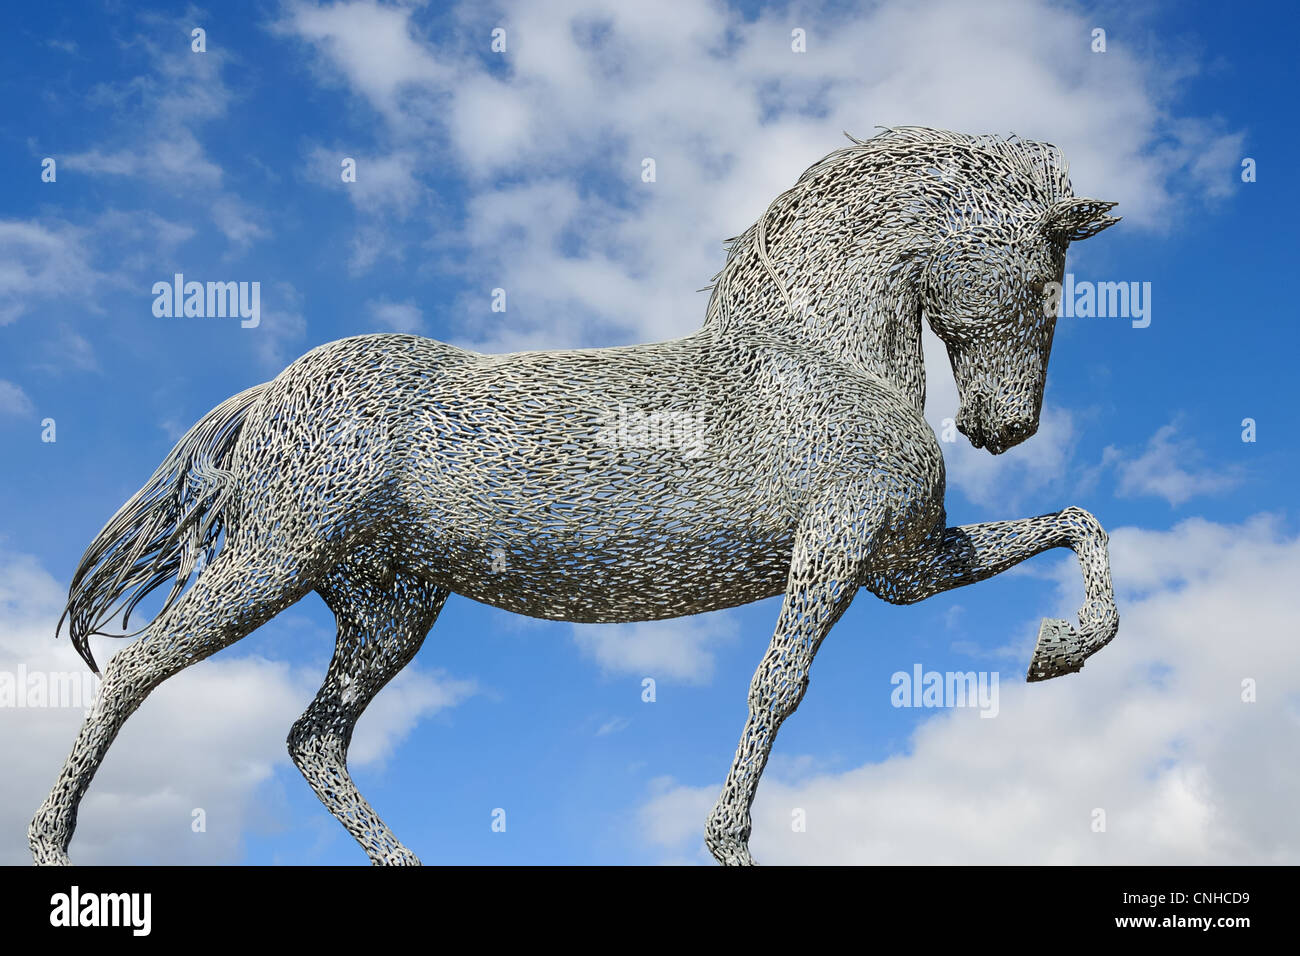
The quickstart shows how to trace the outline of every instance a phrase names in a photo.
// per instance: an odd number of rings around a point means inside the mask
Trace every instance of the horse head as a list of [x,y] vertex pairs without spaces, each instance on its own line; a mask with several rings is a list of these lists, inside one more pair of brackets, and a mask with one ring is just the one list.
[[1063,278],[1067,243],[1092,236],[1120,220],[1105,214],[1117,204],[1069,196],[1045,203],[1021,196],[1005,197],[1003,184],[1005,204],[993,210],[962,211],[961,221],[938,242],[926,267],[921,292],[923,308],[934,332],[946,344],[961,403],[955,426],[976,446],[997,455],[1035,434],[1039,424],[1048,361],[1056,322],[1056,295]]

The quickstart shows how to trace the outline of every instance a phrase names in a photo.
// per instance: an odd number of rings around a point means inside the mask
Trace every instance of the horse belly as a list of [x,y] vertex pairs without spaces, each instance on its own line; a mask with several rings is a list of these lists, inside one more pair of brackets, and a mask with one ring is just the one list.
[[[449,397],[426,414],[407,417],[400,430],[401,466],[396,487],[412,532],[402,547],[423,572],[454,592],[502,609],[541,618],[582,622],[631,622],[668,618],[746,604],[785,590],[796,517],[771,471],[775,458],[754,452],[752,436],[739,434],[711,390],[701,387],[691,362],[657,359],[652,373],[625,357],[601,364],[599,355],[556,355],[543,362],[528,354],[498,359],[489,369],[470,364],[447,371],[436,392]],[[632,413],[647,410],[644,423]]]
[[784,592],[793,542],[778,534],[724,542],[682,541],[658,538],[585,542],[579,537],[519,542],[482,534],[467,538],[436,535],[428,554],[417,562],[425,574],[457,594],[508,611],[545,619],[579,622],[634,622],[664,619],[743,605]]

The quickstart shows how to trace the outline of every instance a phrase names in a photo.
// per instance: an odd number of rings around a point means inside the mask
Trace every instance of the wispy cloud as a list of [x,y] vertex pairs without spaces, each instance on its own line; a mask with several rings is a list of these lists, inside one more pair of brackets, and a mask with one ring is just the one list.
[[303,296],[291,283],[281,281],[262,287],[260,324],[243,332],[257,359],[265,369],[278,371],[297,356],[297,348],[306,336],[307,323],[303,313]]
[[663,621],[616,625],[573,625],[574,638],[583,652],[594,659],[606,673],[675,680],[693,684],[707,683],[713,675],[716,648],[737,639],[738,629],[735,619],[725,611]]
[[91,103],[104,109],[112,119],[104,141],[58,157],[61,169],[83,176],[134,179],[189,205],[229,241],[230,255],[242,255],[254,242],[271,236],[270,225],[229,187],[224,169],[202,138],[207,128],[225,120],[236,97],[223,77],[237,62],[229,46],[214,43],[204,52],[193,52],[187,42],[193,17],[169,18],[142,11],[136,18],[140,28],[129,44],[145,52],[149,69],[124,81],[98,84],[87,94]]
[[23,389],[11,381],[0,379],[0,416],[19,417],[30,415],[34,410],[33,404]]
[[424,326],[421,309],[412,301],[394,302],[382,299],[366,303],[367,311],[373,321],[390,331],[408,333],[421,331]]
[[66,223],[13,220],[0,220],[0,259],[4,264],[0,271],[0,327],[13,322],[43,300],[74,298],[84,301],[104,280],[104,276],[91,266],[87,230]]
[[1126,458],[1114,447],[1107,448],[1107,460],[1116,467],[1118,475],[1117,493],[1121,496],[1151,496],[1162,497],[1175,507],[1194,497],[1221,493],[1239,484],[1242,479],[1241,468],[1234,466],[1213,466],[1205,464],[1205,457],[1192,439],[1178,437],[1179,425],[1175,422],[1161,427],[1148,442],[1144,451],[1136,457]]

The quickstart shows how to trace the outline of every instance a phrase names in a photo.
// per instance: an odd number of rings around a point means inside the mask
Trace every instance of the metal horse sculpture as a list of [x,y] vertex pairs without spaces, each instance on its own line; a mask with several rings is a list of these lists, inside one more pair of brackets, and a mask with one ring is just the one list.
[[722,864],[749,864],[750,806],[778,730],[802,699],[817,648],[861,588],[898,605],[985,579],[1050,548],[1070,547],[1080,559],[1087,594],[1077,625],[1045,620],[1028,676],[1031,681],[1075,672],[1118,628],[1103,528],[1080,508],[1024,519],[945,528],[943,456],[924,416],[923,315],[946,345],[961,398],[957,426],[974,445],[998,455],[1036,432],[1055,321],[1046,286],[1062,279],[1067,245],[1114,224],[1110,203],[1072,197],[1066,164],[1050,144],[901,127],[837,150],[813,166],[731,245],[699,331],[673,341],[616,348],[482,355],[410,334],[363,335],[318,346],[270,381],[236,395],[205,415],[90,545],[74,577],[66,613],[73,642],[93,669],[88,638],[163,582],[175,581],[166,602],[140,638],[113,656],[69,759],[29,829],[31,849],[39,863],[65,863],[80,800],[121,725],[160,681],[230,645],[315,589],[337,616],[337,646],[323,686],[287,737],[291,757],[321,800],[377,863],[418,864],[356,789],[345,764],[353,727],[376,693],[413,658],[450,593],[537,618],[577,622],[634,622],[693,614],[785,595],[773,638],[753,678],[741,742],[704,836]]

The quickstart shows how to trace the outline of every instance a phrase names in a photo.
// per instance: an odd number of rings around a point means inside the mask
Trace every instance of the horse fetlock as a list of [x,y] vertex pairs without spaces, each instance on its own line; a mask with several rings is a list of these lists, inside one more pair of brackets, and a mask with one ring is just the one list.
[[706,835],[706,845],[713,857],[723,866],[755,866],[757,862],[749,851],[747,840],[736,837],[710,837]]
[[48,812],[43,808],[30,823],[28,833],[30,850],[35,864],[39,866],[62,865],[70,865],[67,849],[71,834],[50,820]]
[[32,841],[30,845],[33,856],[34,864],[38,866],[70,866],[70,860],[66,851],[50,844],[42,844]]
[[1112,640],[1117,635],[1119,624],[1119,613],[1112,596],[1106,595],[1099,598],[1089,600],[1079,612],[1080,632],[1085,657],[1091,656]]
[[711,854],[721,865],[755,865],[755,861],[749,851],[748,846],[751,830],[751,823],[740,821],[725,808],[715,808],[706,823],[705,830],[705,843]]
[[379,866],[422,866],[422,862],[415,853],[402,845],[398,844],[390,850],[382,855],[370,854],[372,865]]

